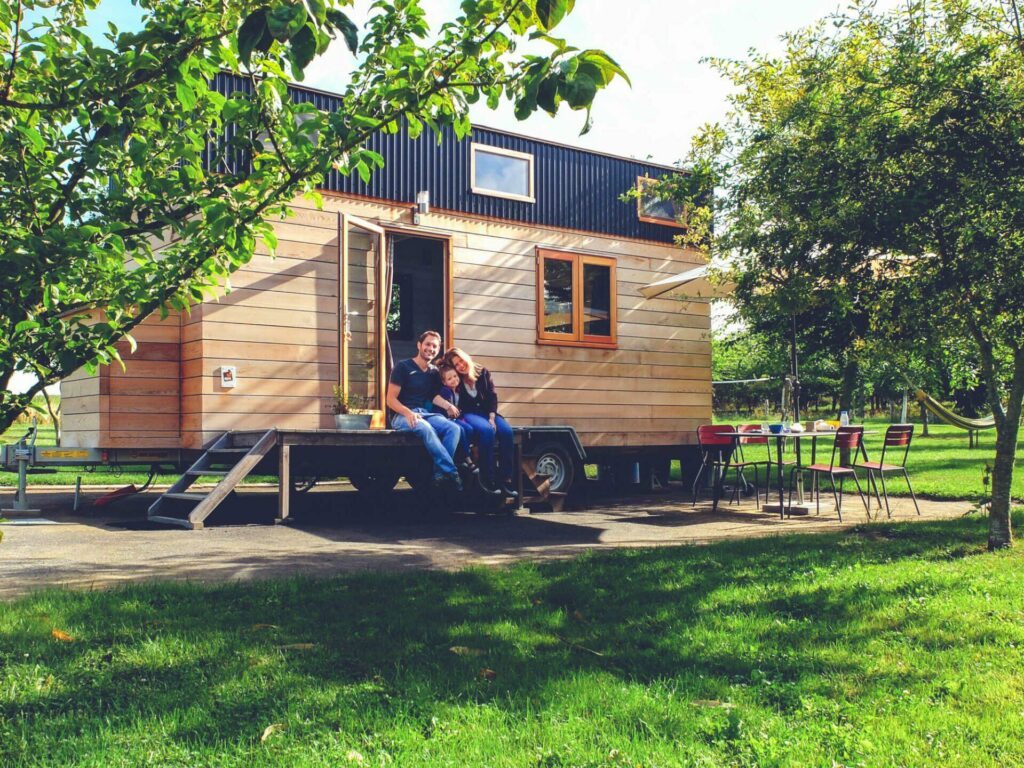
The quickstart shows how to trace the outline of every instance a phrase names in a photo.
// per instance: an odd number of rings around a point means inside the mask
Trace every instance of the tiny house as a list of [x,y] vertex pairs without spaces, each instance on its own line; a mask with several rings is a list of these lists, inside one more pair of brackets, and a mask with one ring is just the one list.
[[[185,312],[148,320],[136,330],[137,351],[122,350],[126,367],[108,366],[91,375],[81,370],[63,383],[63,445],[198,450],[228,430],[333,429],[334,387],[341,387],[371,408],[382,408],[390,362],[412,355],[421,330],[439,329],[446,347],[461,346],[493,372],[504,416],[516,427],[572,426],[590,461],[613,461],[619,457],[679,457],[694,443],[696,426],[711,419],[710,317],[707,304],[667,298],[644,300],[639,287],[704,263],[702,253],[674,243],[680,228],[669,206],[650,198],[622,201],[622,193],[678,169],[577,148],[478,126],[460,143],[451,132],[412,140],[404,133],[373,136],[368,145],[384,157],[387,165],[367,182],[332,172],[323,182],[323,208],[296,199],[293,218],[273,222],[279,245],[273,258],[261,242],[253,259],[230,277],[230,290]],[[336,95],[296,87],[292,95],[327,110],[337,107]],[[225,94],[250,87],[242,80],[221,74],[215,84]]]

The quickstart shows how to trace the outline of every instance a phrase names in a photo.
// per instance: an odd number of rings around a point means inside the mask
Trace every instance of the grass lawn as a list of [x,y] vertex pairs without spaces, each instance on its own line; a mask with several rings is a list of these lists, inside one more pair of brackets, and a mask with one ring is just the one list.
[[0,766],[541,766],[816,765],[1010,766],[1024,762],[1024,550],[985,553],[986,521],[977,516],[950,521],[863,527],[849,533],[730,542],[714,546],[624,551],[547,564],[521,564],[507,569],[351,575],[325,581],[294,580],[221,586],[154,585],[101,593],[45,592],[4,606],[0,614]]

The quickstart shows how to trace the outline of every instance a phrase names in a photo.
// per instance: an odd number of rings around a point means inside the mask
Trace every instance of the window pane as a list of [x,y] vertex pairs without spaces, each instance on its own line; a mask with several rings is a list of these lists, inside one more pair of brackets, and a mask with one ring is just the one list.
[[611,281],[611,269],[607,266],[584,263],[583,268],[583,335],[590,336],[611,336],[611,302],[612,298]]
[[664,219],[675,221],[679,221],[679,218],[682,213],[682,206],[673,201],[667,200],[660,200],[651,195],[642,194],[640,204],[640,215],[646,217]]
[[530,196],[530,164],[527,159],[512,157],[488,152],[477,149],[475,153],[475,177],[473,186],[499,192],[518,195],[526,197]]
[[548,259],[544,261],[544,332],[573,334],[572,263],[568,261]]

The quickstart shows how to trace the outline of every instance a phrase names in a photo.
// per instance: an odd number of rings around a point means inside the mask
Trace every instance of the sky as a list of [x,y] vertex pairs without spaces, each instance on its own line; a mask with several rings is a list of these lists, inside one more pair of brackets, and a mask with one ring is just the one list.
[[[710,0],[582,0],[576,0],[574,12],[552,33],[579,48],[601,48],[611,55],[631,77],[632,88],[619,79],[596,97],[593,128],[586,136],[579,136],[585,116],[564,106],[555,119],[542,112],[523,122],[516,121],[508,105],[491,112],[482,103],[473,107],[473,123],[614,154],[672,164],[685,157],[691,138],[702,124],[723,119],[727,110],[728,86],[702,57],[743,58],[751,47],[764,52],[781,52],[781,35],[805,27],[841,8],[836,0]],[[337,44],[308,69],[306,83],[328,91],[337,90],[354,62],[343,46]],[[423,0],[430,19],[452,18],[457,12],[458,0]]]

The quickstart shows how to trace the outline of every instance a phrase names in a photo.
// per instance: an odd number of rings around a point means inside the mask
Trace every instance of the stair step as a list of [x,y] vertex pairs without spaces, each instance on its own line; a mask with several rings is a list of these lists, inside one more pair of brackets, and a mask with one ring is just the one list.
[[200,469],[194,470],[186,470],[186,474],[192,476],[223,476],[227,474],[229,470]]
[[153,522],[176,525],[191,529],[195,527],[193,524],[191,524],[187,517],[179,518],[163,515],[151,515],[148,519]]
[[225,453],[236,454],[244,454],[249,452],[250,448],[212,448],[207,451],[207,454]]
[[163,497],[166,498],[187,501],[201,501],[206,498],[206,493],[195,493],[181,492],[179,493],[165,493]]

